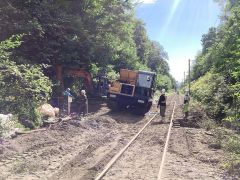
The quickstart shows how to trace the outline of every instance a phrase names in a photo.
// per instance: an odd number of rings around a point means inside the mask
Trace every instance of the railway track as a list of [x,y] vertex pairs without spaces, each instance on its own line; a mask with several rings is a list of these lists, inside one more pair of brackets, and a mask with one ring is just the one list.
[[[165,124],[160,124],[158,118],[160,118],[158,112],[154,113],[149,113],[149,116],[151,116],[147,122],[118,153],[108,162],[104,168],[95,178],[95,180],[106,179],[156,179],[160,180],[163,172],[164,163],[171,131],[173,124],[174,113],[176,105],[175,97],[173,97],[167,109],[166,115]],[[148,140],[140,138],[147,135],[152,138]],[[146,143],[149,144],[148,149],[143,148]],[[144,171],[150,171],[148,172],[143,172]],[[124,171],[127,170],[127,173]]]
[[[160,179],[228,179],[216,163],[219,157],[223,157],[221,150],[209,149],[207,142],[209,137],[203,129],[185,128],[176,128],[177,120],[180,120],[182,116],[181,98],[176,96],[171,96],[168,100],[168,104],[166,114],[166,123],[162,124],[159,123],[159,113],[156,114],[156,107],[152,107],[153,111],[144,117],[135,116],[127,112],[115,113],[109,112],[109,109],[103,105],[102,109],[76,125],[74,119],[64,122],[57,123],[43,131],[36,131],[6,141],[0,147],[4,151],[0,152],[0,179],[68,179],[79,180],[102,179],[111,180]],[[109,166],[109,163],[113,157],[117,160]],[[177,103],[174,114],[173,112],[175,99]],[[124,149],[117,159],[118,151]],[[136,138],[136,133],[140,130],[142,130]],[[169,135],[171,135],[167,149]],[[133,138],[132,143],[127,142]],[[174,128],[171,129],[171,122]],[[108,165],[109,169],[105,170]],[[102,173],[102,177],[98,176]]]

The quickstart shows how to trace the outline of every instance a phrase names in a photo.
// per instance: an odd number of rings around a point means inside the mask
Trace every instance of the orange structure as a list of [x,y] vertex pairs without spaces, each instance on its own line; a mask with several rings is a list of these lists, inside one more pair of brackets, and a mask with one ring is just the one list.
[[77,68],[64,68],[60,65],[55,65],[56,75],[57,78],[60,82],[61,86],[64,86],[64,80],[63,75],[71,76],[76,77],[80,77],[84,78],[84,84],[86,88],[86,89],[88,92],[92,92],[93,88],[92,83],[92,79],[91,74],[84,70],[85,69]]

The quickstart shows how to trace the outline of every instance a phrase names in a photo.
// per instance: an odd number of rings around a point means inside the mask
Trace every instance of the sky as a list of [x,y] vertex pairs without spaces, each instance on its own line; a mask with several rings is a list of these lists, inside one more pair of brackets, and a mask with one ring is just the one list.
[[137,5],[136,10],[137,18],[141,19],[145,24],[146,29],[148,35],[151,40],[157,41],[163,46],[165,50],[168,54],[169,58],[168,62],[170,67],[170,72],[175,79],[179,82],[183,81],[184,76],[184,72],[188,72],[188,59],[192,61],[196,57],[197,52],[201,50],[201,39],[202,35],[207,33],[210,27],[215,27],[219,24],[220,8],[217,3],[212,0],[141,0],[141,3]]

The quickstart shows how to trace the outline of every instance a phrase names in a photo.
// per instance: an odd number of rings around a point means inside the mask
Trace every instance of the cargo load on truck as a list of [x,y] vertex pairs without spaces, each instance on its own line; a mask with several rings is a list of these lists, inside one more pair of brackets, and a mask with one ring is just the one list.
[[108,96],[108,107],[113,110],[119,110],[127,108],[128,109],[132,110],[135,114],[139,114],[143,115],[149,111],[152,105],[154,92],[156,74],[154,72],[144,71],[137,71],[125,69],[121,69],[120,72],[120,77],[118,81],[112,83],[112,84],[109,88],[107,96]]

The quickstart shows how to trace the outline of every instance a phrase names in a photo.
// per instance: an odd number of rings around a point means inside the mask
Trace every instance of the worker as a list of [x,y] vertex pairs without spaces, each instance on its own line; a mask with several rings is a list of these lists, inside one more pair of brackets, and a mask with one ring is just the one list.
[[68,96],[73,97],[71,93],[71,92],[70,88],[67,88],[63,93],[64,96]]
[[77,103],[79,107],[79,114],[80,116],[82,112],[84,117],[85,116],[88,114],[88,100],[86,95],[86,91],[85,90],[81,90],[79,96],[78,98],[77,96]]
[[184,96],[184,104],[183,109],[184,115],[184,119],[187,120],[189,112],[189,103],[190,99],[189,92],[190,91],[186,90]]
[[68,88],[63,92],[64,100],[63,98],[64,102],[63,100],[63,106],[61,108],[63,113],[65,113],[70,114],[71,108],[71,102],[69,100],[73,97],[71,93],[71,89],[69,88]]
[[165,121],[165,117],[166,105],[166,100],[167,98],[165,94],[165,89],[162,89],[161,94],[159,98],[158,104],[157,107],[158,109],[160,106],[160,111],[161,121],[164,122]]

